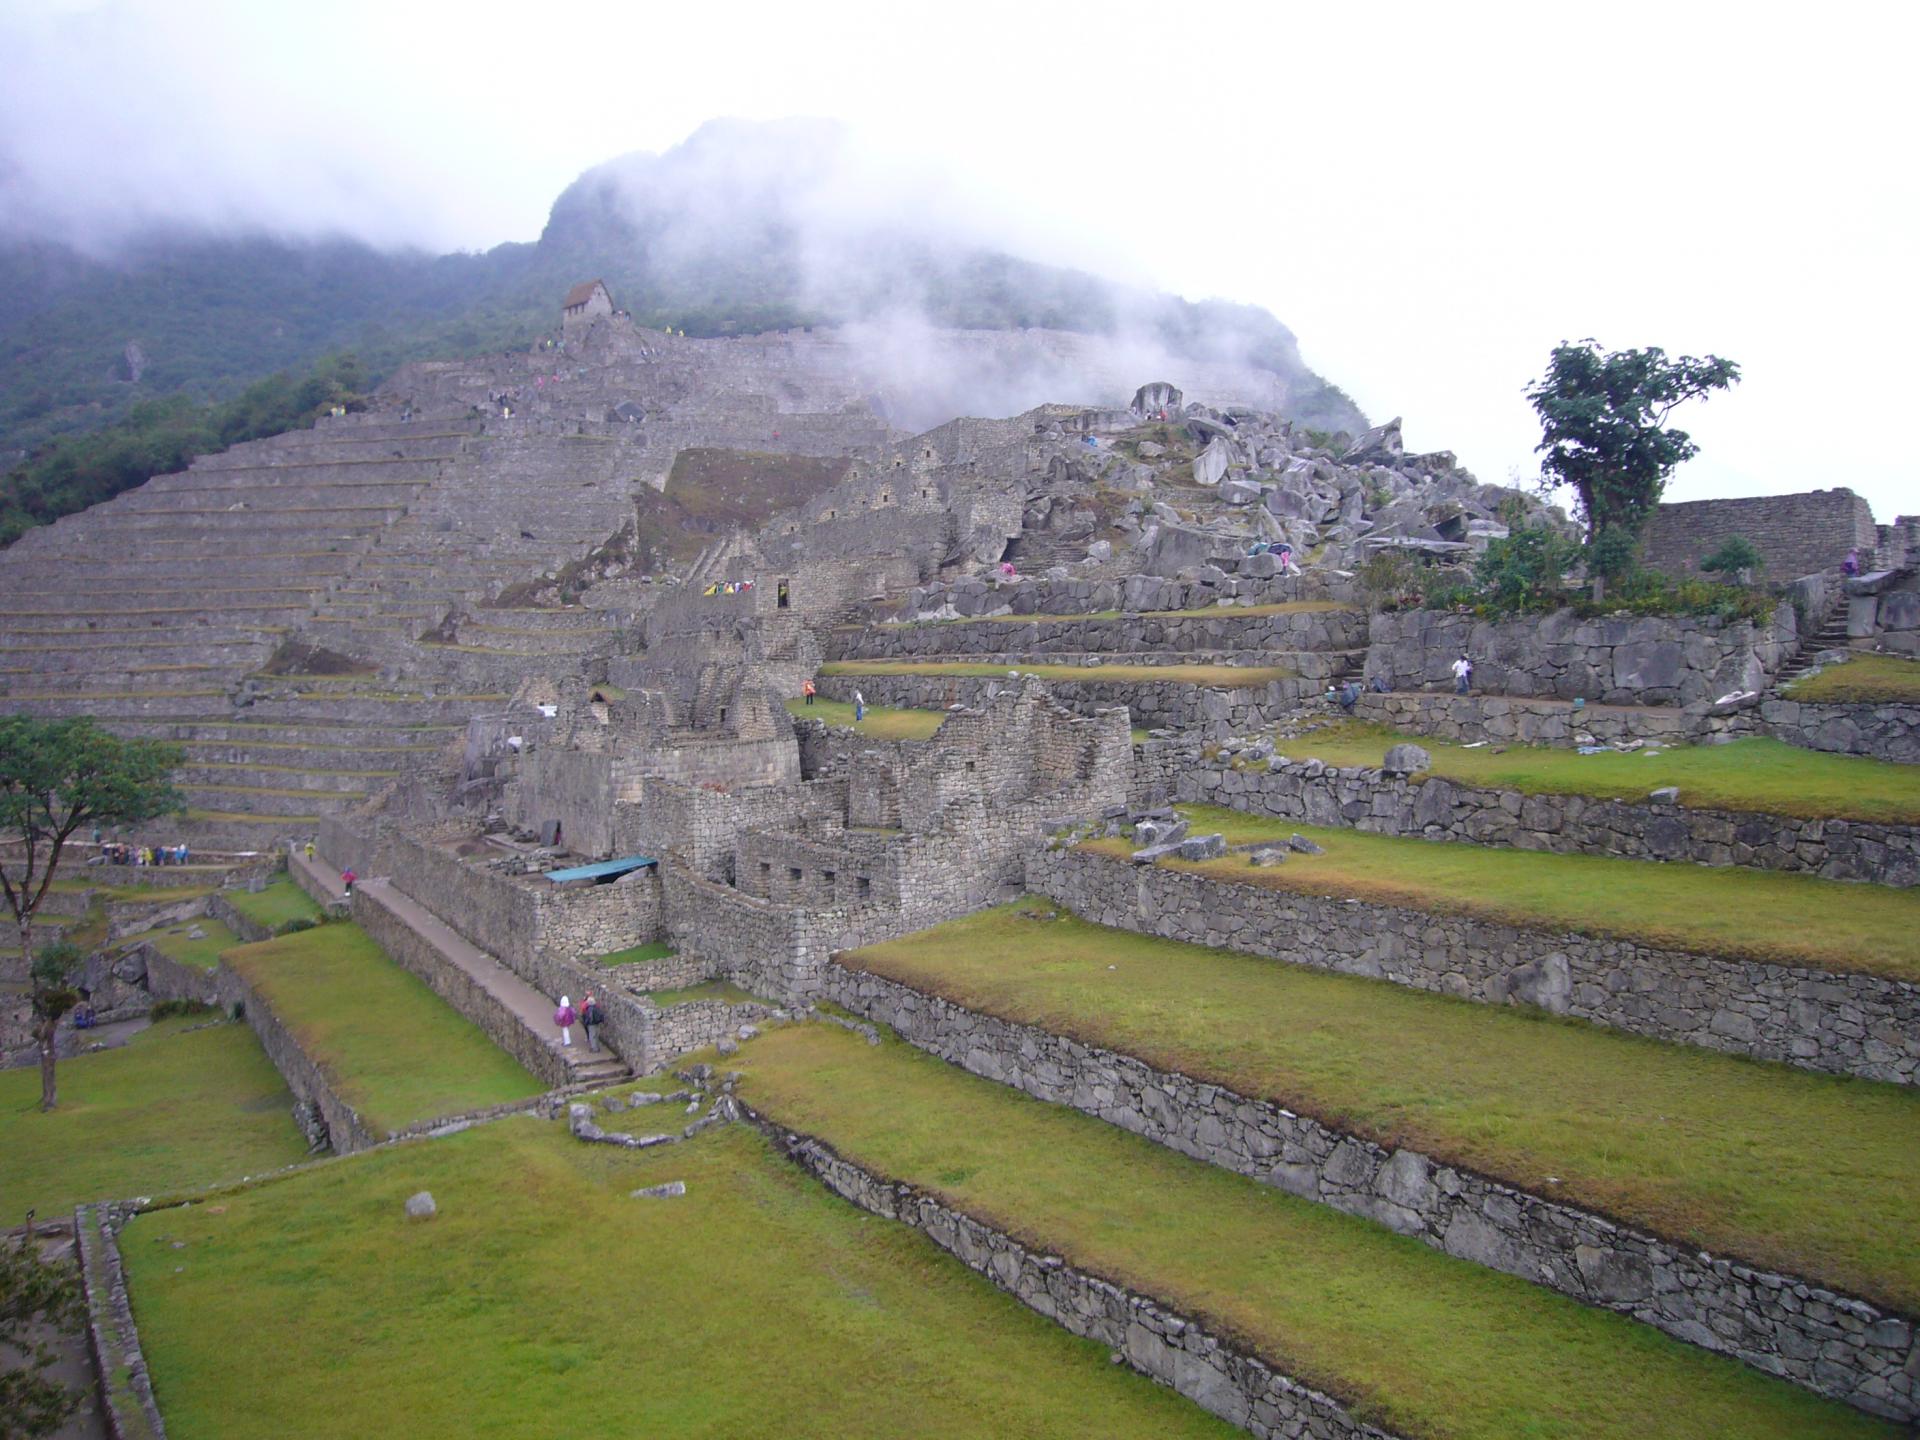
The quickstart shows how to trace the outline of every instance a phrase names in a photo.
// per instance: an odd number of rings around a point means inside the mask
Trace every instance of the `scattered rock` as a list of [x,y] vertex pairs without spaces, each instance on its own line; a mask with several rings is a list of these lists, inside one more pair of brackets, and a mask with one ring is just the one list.
[[1325,853],[1324,848],[1318,844],[1297,833],[1289,836],[1288,847],[1295,852],[1310,855],[1319,855]]
[[723,1037],[717,1042],[716,1049],[721,1056],[731,1056],[738,1052],[739,1046],[737,1041],[729,1037]]
[[630,1192],[630,1198],[672,1198],[686,1195],[685,1182],[676,1180],[662,1184],[640,1188]]
[[1281,844],[1275,843],[1261,846],[1249,852],[1249,864],[1255,867],[1267,868],[1283,864],[1286,858],[1287,848]]
[[409,1197],[405,1203],[405,1214],[411,1219],[431,1219],[437,1214],[437,1206],[430,1192],[422,1191]]
[[1656,804],[1678,804],[1680,792],[1678,787],[1669,786],[1656,789],[1649,793],[1649,800]]
[[1388,773],[1401,774],[1425,773],[1431,769],[1431,756],[1425,748],[1409,743],[1401,743],[1390,747],[1383,758],[1382,769]]
[[1217,833],[1185,839],[1177,845],[1179,859],[1190,861],[1202,861],[1218,858],[1226,853],[1226,843],[1223,835]]

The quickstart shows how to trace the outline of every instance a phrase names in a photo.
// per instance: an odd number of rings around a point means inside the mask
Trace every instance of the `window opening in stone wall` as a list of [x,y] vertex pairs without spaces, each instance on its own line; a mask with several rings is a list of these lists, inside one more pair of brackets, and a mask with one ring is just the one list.
[[790,597],[789,582],[783,578],[777,585],[777,608],[785,609],[790,607]]
[[838,873],[832,870],[823,871],[823,882],[830,891],[835,884]]
[[727,721],[728,710],[726,706],[720,706],[718,713],[718,722],[723,724]]
[[771,871],[772,867],[770,862],[760,862],[760,870],[763,877],[770,879]]
[[803,878],[803,870],[799,867],[790,867],[789,872],[791,881],[798,884]]
[[970,759],[965,762],[965,770],[969,773],[976,772],[976,762]]
[[865,899],[869,897],[871,892],[871,881],[867,876],[856,877],[857,889],[857,894],[860,899]]

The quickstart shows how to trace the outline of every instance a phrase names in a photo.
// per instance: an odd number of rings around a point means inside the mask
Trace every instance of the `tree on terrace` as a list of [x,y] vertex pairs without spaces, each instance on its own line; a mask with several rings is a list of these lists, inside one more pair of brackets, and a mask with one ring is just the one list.
[[1678,405],[1737,384],[1739,366],[1715,356],[1669,358],[1658,346],[1610,353],[1590,339],[1577,343],[1563,342],[1552,351],[1546,375],[1526,391],[1543,424],[1542,469],[1549,487],[1570,486],[1576,494],[1580,519],[1587,525],[1588,561],[1599,599],[1605,577],[1622,573],[1631,565],[1640,536],[1675,468],[1699,451],[1687,432],[1666,427],[1667,418]]
[[182,809],[183,798],[170,781],[183,756],[179,746],[144,740],[123,740],[100,729],[89,719],[44,720],[14,715],[0,717],[0,889],[18,928],[22,958],[27,968],[42,1077],[42,1110],[52,1110],[57,1102],[54,1039],[58,1022],[79,1000],[72,976],[80,956],[71,945],[55,944],[36,956],[32,934],[34,917],[45,900],[71,837],[84,826],[133,824]]
[[84,1392],[67,1388],[50,1373],[59,1356],[52,1339],[77,1332],[83,1317],[77,1270],[43,1259],[33,1233],[30,1221],[17,1245],[0,1245],[0,1440],[33,1440],[55,1434],[79,1407]]

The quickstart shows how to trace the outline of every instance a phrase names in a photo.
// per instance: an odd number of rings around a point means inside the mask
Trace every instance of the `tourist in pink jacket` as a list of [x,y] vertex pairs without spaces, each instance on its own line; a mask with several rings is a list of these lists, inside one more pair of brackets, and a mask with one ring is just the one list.
[[559,1006],[554,1015],[554,1023],[560,1028],[563,1046],[571,1047],[570,1029],[577,1021],[577,1015],[568,996],[563,995],[560,999]]

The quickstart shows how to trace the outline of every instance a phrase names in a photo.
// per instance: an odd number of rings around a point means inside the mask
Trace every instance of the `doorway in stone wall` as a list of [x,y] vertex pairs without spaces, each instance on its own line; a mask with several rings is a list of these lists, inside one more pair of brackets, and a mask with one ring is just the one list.
[[777,608],[784,609],[790,607],[789,581],[782,579],[777,582]]

